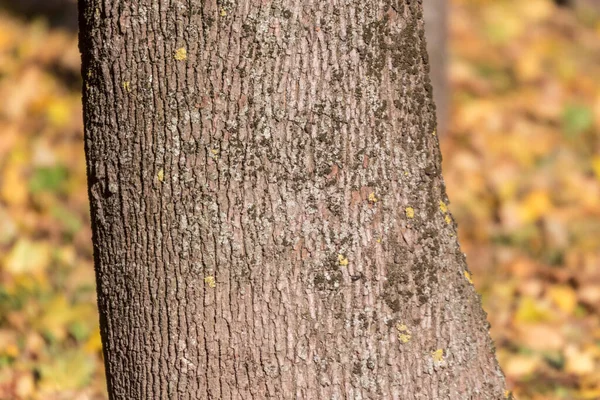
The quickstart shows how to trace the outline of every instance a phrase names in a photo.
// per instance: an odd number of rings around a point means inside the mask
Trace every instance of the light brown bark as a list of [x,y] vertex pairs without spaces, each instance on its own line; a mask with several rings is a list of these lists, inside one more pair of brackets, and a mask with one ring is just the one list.
[[80,0],[86,148],[99,307],[110,399],[503,399],[504,379],[496,362],[481,302],[465,274],[467,266],[457,243],[455,224],[448,213],[429,81],[421,2],[377,0],[224,0],[219,2],[194,0]]

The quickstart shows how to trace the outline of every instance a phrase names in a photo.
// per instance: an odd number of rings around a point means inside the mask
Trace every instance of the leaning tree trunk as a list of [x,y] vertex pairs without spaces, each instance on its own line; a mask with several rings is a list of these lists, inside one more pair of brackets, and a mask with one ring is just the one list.
[[81,48],[83,61],[85,136],[99,307],[110,399],[503,399],[504,380],[494,356],[486,320],[461,253],[442,180],[420,1],[360,0],[80,0]]

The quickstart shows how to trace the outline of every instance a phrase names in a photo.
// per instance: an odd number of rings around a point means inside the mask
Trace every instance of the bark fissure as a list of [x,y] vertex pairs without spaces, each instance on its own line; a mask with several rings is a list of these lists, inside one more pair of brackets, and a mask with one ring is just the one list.
[[87,162],[99,304],[110,398],[272,399],[503,399],[504,379],[495,361],[478,296],[465,276],[466,264],[458,245],[441,173],[420,2],[392,0],[238,0],[139,0],[129,3],[118,0],[80,1]]

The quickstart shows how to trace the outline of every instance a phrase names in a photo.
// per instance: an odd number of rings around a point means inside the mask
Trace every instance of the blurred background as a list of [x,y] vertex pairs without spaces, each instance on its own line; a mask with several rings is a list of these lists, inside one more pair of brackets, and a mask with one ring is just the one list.
[[[491,323],[499,359],[511,387],[519,399],[600,399],[600,0],[448,0],[424,0],[428,4],[438,4],[427,15],[436,98],[438,102],[445,178],[461,241]],[[0,399],[106,399],[98,328],[83,151],[76,5],[75,0],[0,0],[0,250]]]

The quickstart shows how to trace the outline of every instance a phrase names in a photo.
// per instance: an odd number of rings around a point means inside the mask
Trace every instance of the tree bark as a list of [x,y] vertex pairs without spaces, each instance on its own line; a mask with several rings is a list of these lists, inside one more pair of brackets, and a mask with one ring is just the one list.
[[448,0],[423,0],[425,27],[425,34],[430,66],[430,77],[433,89],[433,96],[436,110],[438,133],[443,136],[447,130],[449,114],[449,95],[447,55],[448,19]]
[[422,6],[420,1],[360,0],[204,0],[80,0],[80,46],[83,60],[85,141],[99,309],[110,399],[504,399],[504,379],[495,359],[485,317],[460,250],[443,183],[423,28]]

